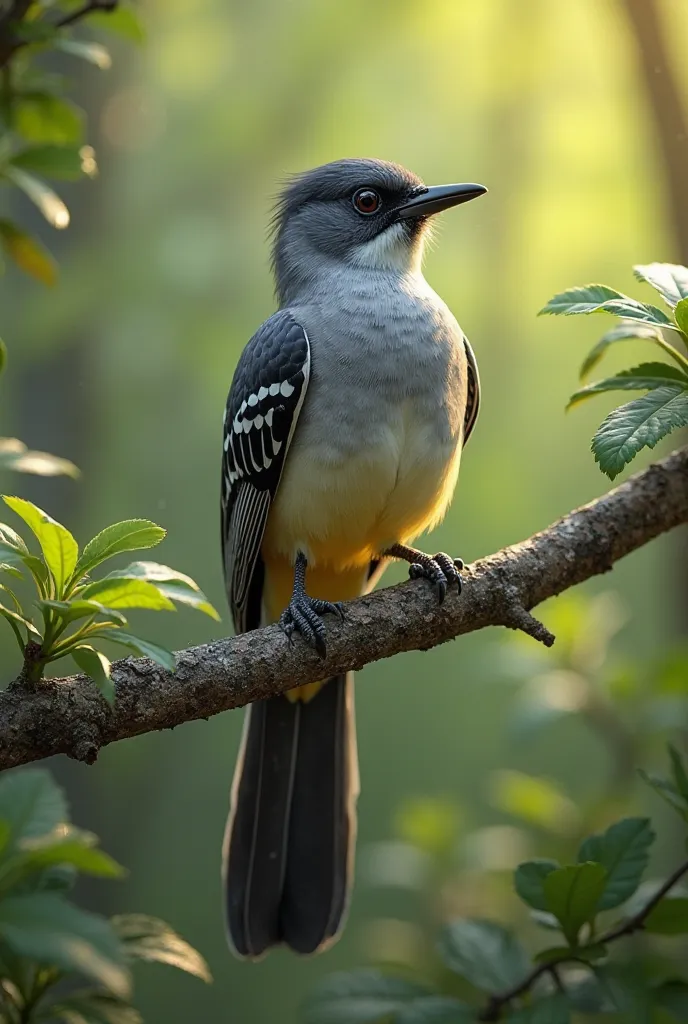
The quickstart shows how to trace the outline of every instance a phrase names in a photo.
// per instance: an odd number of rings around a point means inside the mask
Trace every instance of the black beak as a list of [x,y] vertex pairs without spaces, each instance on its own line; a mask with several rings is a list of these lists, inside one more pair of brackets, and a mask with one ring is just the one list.
[[416,194],[396,210],[398,220],[429,216],[466,202],[483,195],[488,191],[484,185],[471,183],[427,187]]

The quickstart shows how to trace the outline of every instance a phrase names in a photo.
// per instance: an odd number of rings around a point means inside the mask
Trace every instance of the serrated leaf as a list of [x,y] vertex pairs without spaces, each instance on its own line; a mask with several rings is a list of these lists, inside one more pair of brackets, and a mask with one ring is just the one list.
[[37,607],[54,611],[58,614],[59,618],[66,624],[91,616],[106,616],[126,625],[127,621],[123,614],[115,609],[109,608],[96,601],[75,599],[67,601],[43,600],[35,602]]
[[98,43],[62,37],[58,36],[53,42],[53,47],[61,51],[80,58],[92,64],[102,70],[109,70],[112,65],[112,58],[106,47]]
[[688,297],[688,268],[679,265],[655,262],[647,265],[637,265],[633,267],[634,276],[639,280],[648,283],[660,293],[668,305],[673,309],[680,300]]
[[666,363],[656,362],[641,364],[627,370],[621,371],[615,376],[603,379],[576,391],[569,400],[567,409],[599,393],[622,390],[649,390],[662,386],[673,386],[678,383],[684,388],[688,389],[688,375],[677,367],[672,366]]
[[49,1006],[50,1020],[58,1020],[68,1024],[143,1024],[143,1019],[136,1008],[106,993],[96,990],[90,991],[86,990],[76,992]]
[[127,998],[130,992],[130,975],[125,963],[121,945],[108,921],[78,908],[52,892],[6,898],[0,902],[0,936],[15,954],[44,964],[57,966],[67,971],[75,971],[96,981],[121,998]]
[[648,818],[628,818],[614,824],[602,834],[589,837],[581,845],[578,856],[579,862],[593,861],[602,864],[607,872],[605,888],[597,909],[606,910],[619,906],[632,896],[638,887],[649,862],[649,851],[656,837]]
[[57,265],[51,254],[39,241],[17,227],[11,222],[7,220],[0,220],[0,242],[5,253],[21,270],[48,286],[55,285],[57,278]]
[[607,872],[603,865],[594,863],[581,863],[564,867],[550,873],[545,879],[543,884],[548,910],[555,915],[561,924],[565,936],[570,945],[575,946],[578,941],[578,935],[582,926],[594,918],[607,880]]
[[81,670],[93,680],[102,694],[111,706],[114,702],[115,696],[114,686],[110,677],[111,663],[106,656],[89,645],[80,645],[71,652],[73,658]]
[[84,173],[82,163],[81,148],[78,144],[60,145],[45,144],[26,146],[11,157],[10,164],[26,171],[45,175],[52,178],[75,181],[83,177]]
[[50,834],[68,819],[68,808],[63,790],[57,786],[48,772],[41,769],[27,768],[0,777],[0,819],[10,825],[2,855],[10,856],[22,841]]
[[588,314],[596,312],[606,312],[622,318],[676,330],[676,325],[663,311],[652,305],[642,303],[616,290],[603,285],[592,284],[584,286],[572,288],[556,295],[541,309],[539,314],[567,315]]
[[172,673],[176,667],[176,659],[174,653],[163,647],[145,639],[118,629],[101,629],[94,635],[125,646],[141,656],[149,658]]
[[674,935],[688,933],[688,897],[666,895],[645,919],[644,926],[645,930],[653,934]]
[[116,915],[111,920],[112,927],[123,945],[127,956],[132,959],[166,964],[193,975],[207,982],[212,980],[208,966],[201,954],[175,932],[167,923],[156,918],[141,914]]
[[683,298],[677,305],[674,312],[677,324],[684,335],[688,338],[688,298]]
[[506,1019],[507,1024],[570,1024],[571,1018],[571,1008],[567,996],[562,993],[557,993],[538,1000],[528,1007],[509,1013]]
[[625,340],[647,340],[662,345],[663,339],[660,330],[656,327],[644,326],[632,321],[621,324],[606,332],[592,349],[584,361],[579,372],[580,378],[584,379],[599,361],[609,347],[617,342]]
[[517,868],[514,875],[514,883],[516,892],[523,901],[534,909],[547,912],[548,908],[543,886],[544,879],[553,871],[559,868],[559,864],[554,860],[538,859],[520,864]]
[[153,610],[176,610],[171,600],[161,593],[157,585],[141,580],[117,579],[106,578],[87,585],[79,593],[80,599],[96,600],[110,608],[118,609],[127,608],[141,608]]
[[153,547],[160,543],[166,535],[166,531],[152,522],[144,519],[128,520],[111,525],[99,533],[85,546],[76,568],[76,575],[83,576],[101,563],[117,554],[127,551],[139,550]]
[[474,919],[462,919],[453,922],[446,928],[440,941],[440,951],[442,958],[449,969],[465,978],[478,988],[488,992],[496,992],[518,984],[527,974],[529,963],[527,955],[519,941],[511,932],[491,921]]
[[73,571],[78,557],[78,545],[70,532],[41,509],[31,503],[21,498],[4,496],[3,501],[25,521],[37,538],[41,546],[46,563],[52,574],[55,583],[58,596],[61,595],[64,585]]
[[3,176],[23,191],[31,201],[35,204],[49,224],[57,229],[63,229],[69,226],[70,220],[70,214],[65,204],[55,192],[45,182],[31,174],[17,167],[6,165],[1,172]]
[[641,397],[614,410],[608,415],[594,436],[592,443],[593,454],[601,469],[610,479],[614,479],[631,460],[645,447],[653,448],[664,437],[676,428],[688,425],[688,391],[676,385],[658,388]]
[[83,111],[69,101],[58,97],[51,93],[35,90],[27,93],[20,93],[16,100],[14,115],[16,129],[19,135],[29,142],[55,144],[60,145],[81,142],[84,119]]

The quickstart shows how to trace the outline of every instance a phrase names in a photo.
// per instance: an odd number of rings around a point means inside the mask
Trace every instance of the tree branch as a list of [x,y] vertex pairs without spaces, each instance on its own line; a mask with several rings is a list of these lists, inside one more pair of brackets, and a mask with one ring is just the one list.
[[[552,975],[558,988],[566,990],[556,969],[567,962],[582,963],[590,967],[590,963],[584,956],[585,946],[577,950],[571,948],[571,956],[558,960],[556,964],[548,963],[541,963],[520,983],[504,993],[490,997],[487,1005],[478,1016],[478,1020],[484,1022],[497,1022],[501,1019],[502,1011],[506,1009],[513,1000],[531,990],[539,979],[548,973]],[[650,914],[661,901],[678,883],[688,872],[688,859],[680,865],[639,912],[595,940],[594,945],[606,946],[621,938],[629,936],[643,929]]]
[[451,593],[440,607],[433,590],[425,581],[413,581],[387,588],[347,604],[345,622],[327,616],[327,658],[321,659],[297,636],[292,646],[276,625],[178,653],[176,672],[170,673],[146,659],[125,659],[112,665],[117,698],[112,710],[85,676],[79,675],[32,684],[16,683],[0,695],[0,770],[59,753],[92,763],[101,747],[114,741],[208,717],[284,691],[296,685],[314,681],[410,650],[426,650],[455,637],[494,624],[520,629],[549,646],[555,639],[529,612],[534,606],[593,576],[608,571],[615,562],[662,533],[688,521],[688,447],[643,470],[603,497],[573,512],[531,538],[468,566],[461,598]]

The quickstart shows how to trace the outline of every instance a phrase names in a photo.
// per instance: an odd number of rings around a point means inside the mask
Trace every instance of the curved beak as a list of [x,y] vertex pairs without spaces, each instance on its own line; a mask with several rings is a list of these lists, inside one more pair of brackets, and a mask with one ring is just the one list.
[[464,183],[427,187],[397,209],[396,213],[398,219],[407,219],[427,216],[435,214],[483,195],[488,191],[485,186],[474,183]]

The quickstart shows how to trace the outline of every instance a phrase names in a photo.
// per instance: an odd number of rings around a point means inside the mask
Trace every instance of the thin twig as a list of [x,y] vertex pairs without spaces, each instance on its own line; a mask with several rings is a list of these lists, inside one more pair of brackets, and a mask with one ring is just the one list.
[[56,22],[56,27],[61,28],[74,24],[89,14],[96,11],[107,12],[112,12],[118,7],[118,0],[88,0],[84,5]]

